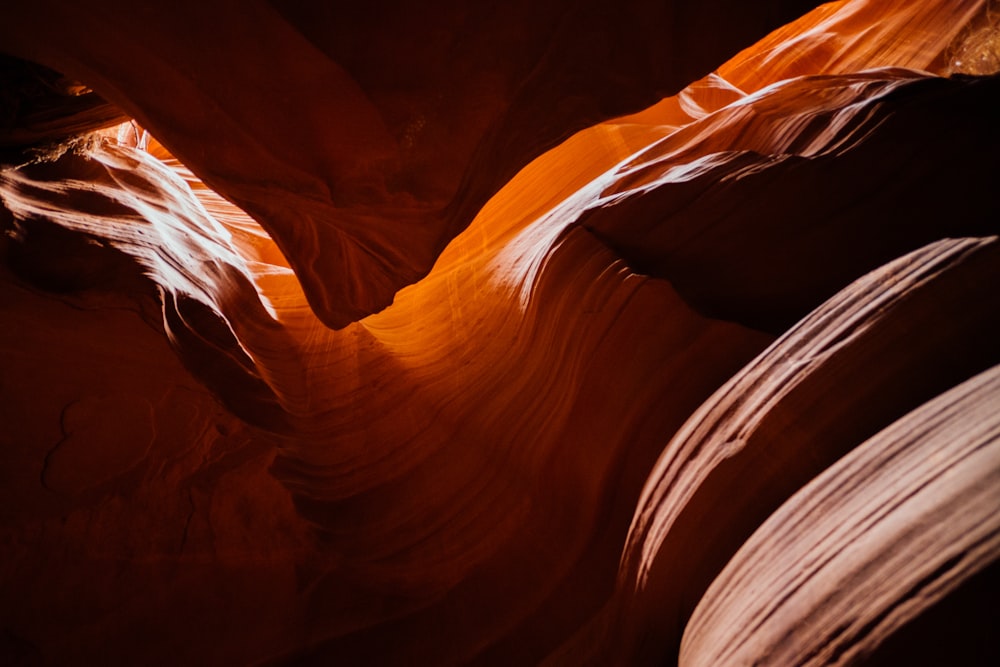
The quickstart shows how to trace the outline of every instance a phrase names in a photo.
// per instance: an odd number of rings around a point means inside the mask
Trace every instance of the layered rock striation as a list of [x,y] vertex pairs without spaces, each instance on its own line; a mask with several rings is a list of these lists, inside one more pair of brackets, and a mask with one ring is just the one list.
[[901,664],[992,664],[1000,652],[987,611],[996,594],[1000,329],[1000,205],[989,166],[999,146],[1000,80],[990,72],[1000,34],[991,4],[969,0],[811,4],[629,3],[535,3],[317,8],[313,3],[18,5],[0,30],[8,105],[0,175],[2,465],[0,657],[13,664]]

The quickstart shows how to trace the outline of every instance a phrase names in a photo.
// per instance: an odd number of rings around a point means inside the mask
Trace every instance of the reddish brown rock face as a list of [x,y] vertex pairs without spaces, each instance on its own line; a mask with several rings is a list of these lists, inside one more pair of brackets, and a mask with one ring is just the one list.
[[1000,80],[993,76],[1000,31],[987,1],[806,3],[441,3],[319,7],[314,3],[98,3],[83,9],[42,1],[13,8],[0,28],[5,115],[0,131],[0,423],[0,662],[15,664],[948,664],[994,664],[1000,657],[988,606],[997,596],[1000,364],[1000,204],[990,166],[999,148]]

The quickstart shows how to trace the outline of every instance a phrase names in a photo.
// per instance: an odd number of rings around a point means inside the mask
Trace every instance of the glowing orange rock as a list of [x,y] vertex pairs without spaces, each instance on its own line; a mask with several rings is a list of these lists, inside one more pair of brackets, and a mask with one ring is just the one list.
[[[84,81],[134,116],[201,178],[260,222],[287,256],[316,312],[329,326],[340,327],[388,305],[397,289],[427,274],[444,245],[469,223],[484,202],[527,162],[574,131],[606,118],[641,108],[709,70],[729,54],[815,2],[777,2],[751,9],[733,0],[700,5],[631,3],[611,9],[600,2],[551,2],[468,9],[463,2],[426,7],[393,2],[384,7],[320,6],[310,2],[272,3],[132,3],[110,0],[82,10],[42,0],[11,7],[0,30],[5,48]],[[703,29],[721,30],[726,34],[710,41],[695,37]],[[664,39],[662,30],[673,30],[674,38]]]
[[[301,3],[212,5],[193,27],[185,11],[105,3],[103,12],[37,4],[18,6],[0,32],[11,49],[83,78],[139,119],[41,163],[7,165],[0,174],[3,271],[0,335],[3,453],[3,658],[66,662],[449,664],[673,662],[692,613],[684,660],[708,660],[731,645],[749,656],[814,615],[786,613],[746,643],[718,619],[760,618],[744,579],[758,571],[754,556],[786,537],[769,516],[856,525],[859,517],[824,481],[849,470],[887,489],[871,461],[882,430],[899,417],[929,424],[920,406],[997,362],[996,195],[980,157],[997,153],[997,80],[937,77],[988,22],[983,2],[843,2],[821,7],[646,111],[600,123],[696,79],[760,26],[761,6],[734,3],[648,8],[552,3],[469,9],[459,3],[390,14]],[[868,564],[898,546],[914,559],[914,573],[935,573],[943,563],[911,541],[876,530],[863,560],[830,546],[831,570],[811,569],[792,551],[786,562],[822,593],[831,572],[865,584]],[[887,655],[942,609],[968,616],[968,587],[991,579],[989,546],[953,593],[876,636]],[[977,424],[993,393],[977,384],[972,398],[943,398]],[[859,591],[853,622],[895,607],[896,593],[866,602]],[[916,436],[893,440],[911,460],[936,444]],[[918,511],[899,515],[907,526],[934,519],[934,497]],[[795,497],[835,499],[829,516]],[[941,432],[970,438],[957,416]],[[954,498],[973,499],[965,472]],[[844,643],[845,652],[872,648],[861,638]],[[377,314],[395,290],[430,269]],[[804,631],[795,651],[822,636]],[[552,151],[528,159],[587,124]]]

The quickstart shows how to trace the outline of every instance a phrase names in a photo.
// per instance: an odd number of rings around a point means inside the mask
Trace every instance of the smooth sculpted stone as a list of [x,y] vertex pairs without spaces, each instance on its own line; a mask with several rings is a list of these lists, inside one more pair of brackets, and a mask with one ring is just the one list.
[[[54,68],[39,80],[56,88],[34,99],[23,80],[1,95],[0,203],[0,664],[613,665],[867,659],[885,664],[960,664],[998,644],[978,611],[996,590],[994,435],[1000,310],[998,238],[996,76],[951,76],[958,64],[987,63],[996,15],[983,0],[847,0],[822,5],[747,48],[748,42],[813,2],[568,2],[151,2],[13,2],[0,20],[0,49]],[[78,135],[125,114],[122,125]],[[755,596],[756,581],[777,596]]]
[[129,113],[210,186],[250,214],[273,237],[295,271],[316,314],[336,329],[388,306],[397,290],[427,274],[443,247],[468,224],[485,201],[530,160],[579,129],[620,114],[636,111],[707,73],[729,55],[816,4],[815,0],[775,0],[752,7],[736,0],[656,3],[634,0],[613,7],[602,1],[554,0],[498,4],[379,2],[368,4],[293,2],[130,2],[107,0],[80,5],[41,0],[9,6],[0,29],[2,49],[77,78]]
[[911,70],[879,69],[844,75],[794,78],[742,98],[685,125],[619,166],[609,186],[579,221],[641,272],[670,280],[687,301],[706,314],[780,333],[848,282],[898,256],[939,238],[1000,233],[1000,201],[993,195],[990,172],[968,157],[980,150],[1000,150],[1000,134],[994,121],[1000,106],[1000,77],[944,79]]
[[[680,666],[751,665],[905,664],[932,664],[934,659],[968,665],[992,665],[1000,656],[989,617],[998,591],[997,563],[1000,549],[1000,367],[993,367],[912,411],[867,440],[796,493],[753,533],[707,590],[685,630],[680,656]],[[880,656],[880,645],[950,597],[965,597],[958,609],[964,619],[953,630],[949,620],[939,618],[943,636],[909,633],[906,652],[895,647]]]
[[888,424],[965,379],[1000,362],[1000,301],[994,289],[1000,249],[996,237],[942,241],[898,259],[848,286],[791,329],[707,400],[669,442],[651,472],[638,504],[622,558],[616,592],[600,617],[554,657],[554,664],[580,663],[657,664],[675,661],[684,625],[713,579],[759,525],[799,488]]

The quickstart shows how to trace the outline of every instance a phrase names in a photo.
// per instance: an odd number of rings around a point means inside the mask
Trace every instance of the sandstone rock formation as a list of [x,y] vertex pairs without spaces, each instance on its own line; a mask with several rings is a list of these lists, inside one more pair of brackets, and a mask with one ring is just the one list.
[[991,606],[997,594],[1000,412],[1000,206],[991,165],[1000,146],[997,9],[982,0],[802,2],[457,3],[225,3],[38,2],[14,6],[0,29],[5,110],[0,135],[0,396],[2,473],[0,658],[11,664],[893,664],[994,664],[1000,656]]

